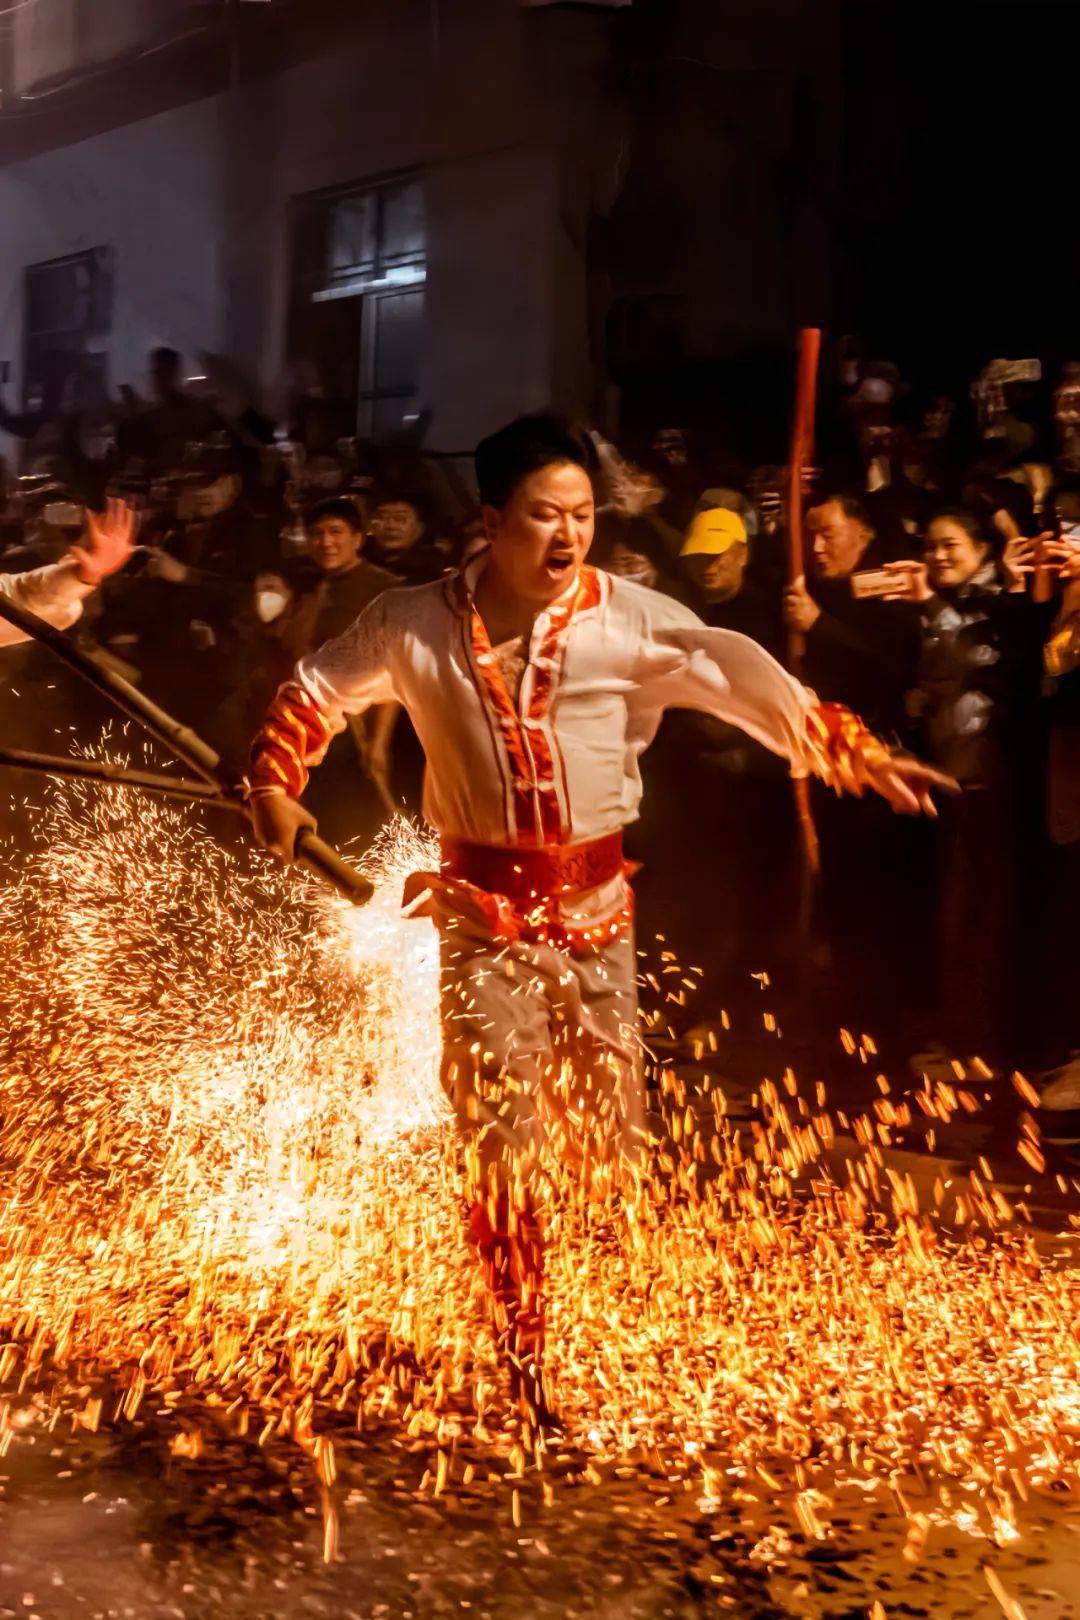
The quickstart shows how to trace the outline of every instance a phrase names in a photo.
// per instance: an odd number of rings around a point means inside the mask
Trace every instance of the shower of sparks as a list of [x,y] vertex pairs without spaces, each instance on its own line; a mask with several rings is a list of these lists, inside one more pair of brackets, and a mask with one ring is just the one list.
[[[45,1387],[85,1423],[155,1409],[212,1409],[244,1434],[296,1439],[315,1460],[325,1490],[334,1483],[333,1434],[391,1423],[430,1459],[425,1489],[452,1490],[488,1460],[519,1477],[527,1462],[489,1330],[479,1266],[465,1242],[456,1138],[438,1087],[437,944],[431,923],[399,917],[402,876],[434,853],[407,823],[394,824],[371,858],[376,898],[359,912],[261,858],[215,846],[185,811],[129,793],[66,786],[52,794],[32,855],[15,863],[0,906],[0,1392]],[[1035,1491],[1066,1497],[1080,1488],[1080,1288],[1075,1272],[1044,1262],[983,1166],[926,1212],[881,1151],[909,1105],[882,1094],[852,1128],[862,1147],[841,1172],[828,1169],[838,1127],[817,1085],[808,1101],[789,1072],[760,1088],[760,1120],[742,1134],[726,1122],[722,1087],[665,1076],[648,1172],[600,1189],[549,1165],[550,1366],[571,1449],[593,1462],[658,1469],[721,1520],[758,1501],[776,1522],[754,1551],[763,1562],[779,1555],[792,1532],[824,1540],[837,1491],[885,1492],[910,1519],[907,1557],[917,1557],[931,1524],[948,1522],[1002,1544],[1016,1535],[1022,1501]],[[944,1119],[967,1103],[961,1084],[923,1090],[913,1104]],[[199,1433],[182,1432],[174,1449],[196,1455]]]

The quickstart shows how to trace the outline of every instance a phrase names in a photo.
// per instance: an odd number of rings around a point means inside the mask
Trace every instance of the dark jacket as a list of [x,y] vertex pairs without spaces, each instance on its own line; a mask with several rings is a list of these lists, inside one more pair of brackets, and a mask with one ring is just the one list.
[[301,594],[291,610],[290,622],[283,639],[294,659],[305,655],[348,630],[366,607],[387,589],[402,584],[399,577],[361,557],[353,568],[342,574],[311,577],[309,588]]
[[[834,581],[813,580],[808,587],[822,613],[806,637],[805,680],[822,699],[844,703],[875,730],[890,735],[903,729],[905,722],[904,695],[913,683],[917,667],[919,640],[918,618],[908,603],[853,598],[849,579]],[[868,570],[881,565],[869,552],[859,566]]]
[[987,787],[1024,768],[1020,757],[1033,740],[1031,720],[1037,712],[1040,654],[1047,614],[1025,594],[1005,591],[995,563],[989,562],[959,589],[937,594],[920,607],[921,643],[917,683],[909,699],[909,711],[918,718],[926,753],[967,787]]

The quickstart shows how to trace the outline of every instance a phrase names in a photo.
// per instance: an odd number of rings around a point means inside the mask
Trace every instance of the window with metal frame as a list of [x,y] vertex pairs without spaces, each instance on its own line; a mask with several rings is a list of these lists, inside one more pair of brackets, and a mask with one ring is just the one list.
[[318,365],[326,396],[344,408],[346,393],[356,433],[382,441],[412,429],[418,417],[426,267],[426,231],[423,181],[414,174],[380,183],[297,200],[294,210],[294,297],[291,338],[293,353]]
[[100,404],[107,382],[107,343],[113,319],[113,270],[111,249],[100,247],[27,267],[24,274],[24,318],[23,393],[24,407],[43,404],[47,410],[93,408]]

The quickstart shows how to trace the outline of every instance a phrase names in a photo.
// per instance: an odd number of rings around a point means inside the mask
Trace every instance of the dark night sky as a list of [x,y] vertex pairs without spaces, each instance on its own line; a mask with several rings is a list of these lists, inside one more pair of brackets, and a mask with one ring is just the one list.
[[1080,8],[1071,0],[990,0],[901,5],[892,0],[870,0],[857,7],[850,36],[849,259],[853,272],[848,298],[857,323],[876,347],[918,367],[966,370],[992,353],[1060,355],[1078,350],[1076,309],[1080,288],[1075,227],[1080,121]]

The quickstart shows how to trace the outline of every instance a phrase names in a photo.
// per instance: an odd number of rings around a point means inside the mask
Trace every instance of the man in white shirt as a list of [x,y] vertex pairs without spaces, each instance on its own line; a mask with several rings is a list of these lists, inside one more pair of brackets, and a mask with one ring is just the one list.
[[[78,545],[71,547],[66,556],[56,563],[15,575],[0,575],[0,593],[60,629],[68,628],[81,614],[83,601],[110,575],[122,568],[132,554],[136,523],[134,511],[123,501],[110,499],[102,515],[87,512],[85,531]],[[0,647],[25,639],[21,631],[0,617]]]
[[308,774],[348,715],[394,699],[407,708],[427,757],[423,811],[443,840],[440,872],[415,875],[405,898],[424,896],[442,940],[443,1080],[465,1136],[473,1200],[470,1229],[485,1261],[516,1386],[531,1412],[542,1417],[543,1247],[531,1173],[541,1141],[553,1138],[568,1117],[587,1118],[597,1157],[618,1140],[632,1153],[644,1119],[630,890],[621,829],[636,818],[641,794],[639,759],[668,707],[695,707],[741,727],[803,773],[814,771],[842,791],[879,791],[901,812],[933,811],[930,788],[949,782],[917,761],[895,758],[847,712],[818,702],[756,643],[731,631],[707,628],[689,609],[645,587],[598,572],[584,564],[595,529],[591,447],[555,417],[519,419],[479,445],[475,463],[489,546],[449,580],[383,593],[345,633],[304,659],[272,705],[252,752],[251,795],[256,831],[265,844],[289,860],[300,828],[314,823],[298,801]]

